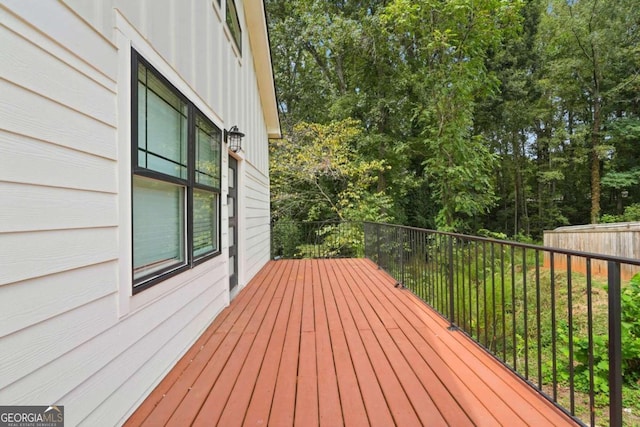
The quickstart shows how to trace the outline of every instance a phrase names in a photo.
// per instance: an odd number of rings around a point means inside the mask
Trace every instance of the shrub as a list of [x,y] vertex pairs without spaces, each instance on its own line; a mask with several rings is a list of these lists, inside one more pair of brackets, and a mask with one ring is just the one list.
[[272,256],[274,257],[279,256],[287,258],[291,258],[295,256],[298,248],[302,241],[302,232],[298,223],[287,219],[282,219],[273,223],[272,232]]
[[[624,385],[631,387],[637,387],[640,379],[640,272],[632,278],[629,284],[622,292],[621,298],[622,302],[622,371]],[[609,374],[608,335],[593,335],[594,388],[595,394],[608,394],[609,390],[608,378]],[[587,337],[575,337],[574,342],[574,355],[576,363],[575,372],[576,387],[585,392],[589,392],[589,343]],[[565,324],[564,331],[558,331],[558,340],[562,342],[565,347],[568,343],[567,333]]]
[[636,203],[625,207],[623,215],[616,215],[606,214],[602,216],[601,221],[603,223],[629,222],[640,221],[640,203]]

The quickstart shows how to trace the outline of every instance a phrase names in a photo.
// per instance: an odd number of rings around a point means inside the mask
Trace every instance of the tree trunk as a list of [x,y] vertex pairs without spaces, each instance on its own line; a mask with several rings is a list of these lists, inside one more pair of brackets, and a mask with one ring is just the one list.
[[598,149],[600,142],[600,132],[602,119],[601,108],[602,101],[601,98],[601,83],[602,79],[598,63],[598,59],[595,48],[592,43],[591,48],[591,58],[593,66],[593,124],[591,136],[592,149],[591,180],[591,223],[595,224],[599,222],[601,208],[600,203],[601,196],[600,179],[600,159]]
[[[525,227],[525,232],[528,237],[531,233],[530,226],[530,221],[528,209],[526,186],[524,185],[523,178],[522,167],[520,174],[521,183],[520,181],[521,187],[522,199],[523,219]],[[523,134],[519,134],[521,145],[520,147],[522,150],[520,158],[525,159],[526,157],[526,138]]]
[[513,132],[511,136],[512,140],[512,151],[514,158],[514,205],[514,235],[518,234],[520,229],[520,220],[519,215],[521,195],[521,177],[520,154],[519,142],[517,133]]
[[599,141],[599,137],[601,122],[601,114],[600,101],[598,98],[599,94],[596,94],[594,101],[594,119],[591,138],[592,148],[591,179],[591,223],[596,225],[599,221],[601,208],[600,203],[601,196],[600,181],[600,160],[598,151]]

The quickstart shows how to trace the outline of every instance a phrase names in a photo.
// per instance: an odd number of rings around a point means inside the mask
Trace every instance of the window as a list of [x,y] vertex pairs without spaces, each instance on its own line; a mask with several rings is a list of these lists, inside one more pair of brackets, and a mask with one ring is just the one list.
[[134,293],[139,291],[220,253],[219,242],[222,131],[214,124],[140,56],[133,50],[132,55],[132,135],[133,273]]
[[241,55],[242,52],[242,33],[239,19],[235,2],[235,0],[226,0],[226,23],[238,50]]

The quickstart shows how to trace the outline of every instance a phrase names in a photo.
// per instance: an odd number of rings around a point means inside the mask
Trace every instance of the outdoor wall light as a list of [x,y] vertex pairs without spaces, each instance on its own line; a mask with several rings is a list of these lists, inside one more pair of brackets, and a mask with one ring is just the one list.
[[241,150],[241,146],[242,138],[246,135],[239,131],[238,127],[235,125],[228,130],[229,131],[225,130],[224,137],[225,141],[228,145],[229,149],[235,153]]

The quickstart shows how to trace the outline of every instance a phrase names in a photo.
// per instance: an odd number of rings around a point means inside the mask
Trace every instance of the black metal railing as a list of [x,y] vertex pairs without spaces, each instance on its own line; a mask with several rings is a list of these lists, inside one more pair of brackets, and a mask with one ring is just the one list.
[[[481,345],[574,419],[584,424],[623,426],[623,388],[627,390],[622,373],[629,375],[633,366],[640,371],[640,354],[623,354],[623,339],[635,339],[629,332],[635,326],[622,322],[623,310],[621,299],[634,286],[622,284],[632,277],[629,271],[639,271],[640,260],[620,258],[513,242],[376,223],[364,223],[365,255],[391,274],[399,283],[410,290],[449,320],[452,329],[459,329]],[[630,376],[632,389],[637,378]],[[640,351],[640,335],[635,343]],[[640,291],[640,276],[637,276],[637,287]],[[621,276],[621,266],[627,274]]]
[[273,221],[271,227],[271,258],[331,258],[364,257],[364,239],[363,224],[359,222],[320,221],[302,222],[286,220]]

